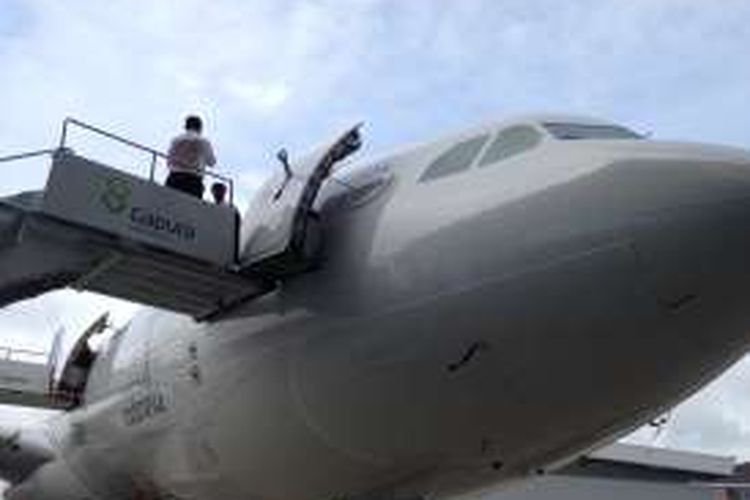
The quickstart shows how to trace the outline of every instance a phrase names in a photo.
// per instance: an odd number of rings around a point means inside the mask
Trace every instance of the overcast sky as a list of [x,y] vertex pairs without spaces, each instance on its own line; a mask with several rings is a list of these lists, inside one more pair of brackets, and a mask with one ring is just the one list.
[[[512,114],[542,111],[583,113],[616,120],[661,138],[707,141],[750,147],[750,1],[746,0],[359,0],[191,0],[169,1],[147,0],[0,0],[0,155],[55,145],[63,117],[75,116],[161,149],[178,129],[185,112],[197,112],[207,119],[207,133],[215,144],[223,170],[239,180],[239,197],[244,203],[271,168],[276,168],[272,153],[283,144],[294,153],[357,121],[366,120],[366,155]],[[750,460],[750,360],[746,360],[674,413],[669,424],[659,435],[649,428],[632,439],[674,447],[733,454]],[[133,306],[85,294],[60,292],[0,311],[0,344],[25,345],[46,350],[54,331],[62,325],[72,336],[103,310],[112,309],[121,323],[135,310]],[[46,164],[34,161],[4,166],[0,194],[41,187],[46,174]],[[74,136],[98,155],[111,153],[120,165],[140,172],[149,162],[142,158],[123,160],[122,154]],[[22,418],[7,410],[0,414],[2,422]]]

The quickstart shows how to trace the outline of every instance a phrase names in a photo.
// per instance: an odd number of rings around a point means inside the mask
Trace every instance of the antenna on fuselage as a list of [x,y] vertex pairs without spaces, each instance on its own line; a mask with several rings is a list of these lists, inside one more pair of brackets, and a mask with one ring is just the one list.
[[656,441],[660,436],[669,422],[671,418],[671,412],[668,412],[654,419],[648,423],[648,426],[655,429],[653,437],[653,441]]

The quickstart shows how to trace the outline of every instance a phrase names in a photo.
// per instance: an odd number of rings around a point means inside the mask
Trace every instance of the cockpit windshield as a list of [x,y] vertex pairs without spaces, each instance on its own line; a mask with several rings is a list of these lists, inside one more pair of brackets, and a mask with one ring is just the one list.
[[629,139],[642,139],[642,136],[624,127],[615,125],[599,125],[572,123],[548,122],[543,124],[544,128],[557,139],[564,140],[606,140]]

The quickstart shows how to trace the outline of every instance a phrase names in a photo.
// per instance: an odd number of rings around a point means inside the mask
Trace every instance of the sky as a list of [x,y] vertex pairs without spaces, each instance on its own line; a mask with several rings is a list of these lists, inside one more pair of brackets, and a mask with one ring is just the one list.
[[[221,170],[236,179],[239,202],[244,204],[276,164],[274,152],[283,145],[294,155],[354,123],[364,120],[365,155],[372,155],[491,120],[528,112],[559,112],[591,115],[617,121],[658,138],[713,142],[750,148],[750,1],[746,0],[401,0],[107,0],[0,0],[0,156],[56,145],[63,117],[73,116],[161,150],[179,129],[185,114],[196,112],[206,119],[206,131],[218,153]],[[740,362],[719,380],[671,413],[669,423],[659,431],[647,428],[630,437],[630,441],[750,458],[750,358]],[[64,327],[69,341],[103,310],[111,310],[117,323],[125,322],[138,307],[89,294],[61,291],[0,311],[0,344],[47,349],[56,330]],[[133,172],[145,173],[149,159],[74,133],[70,146]],[[0,195],[42,187],[49,167],[42,159],[4,166]],[[29,421],[37,414],[6,409],[0,412],[0,422]]]

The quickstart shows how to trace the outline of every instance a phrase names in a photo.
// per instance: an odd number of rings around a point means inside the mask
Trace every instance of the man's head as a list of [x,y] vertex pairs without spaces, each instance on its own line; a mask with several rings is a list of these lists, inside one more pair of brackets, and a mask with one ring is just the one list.
[[211,192],[214,198],[215,204],[224,204],[227,188],[223,183],[216,182],[211,185]]
[[185,122],[185,129],[189,131],[193,131],[197,133],[201,133],[202,129],[202,121],[199,116],[191,115],[186,117]]

